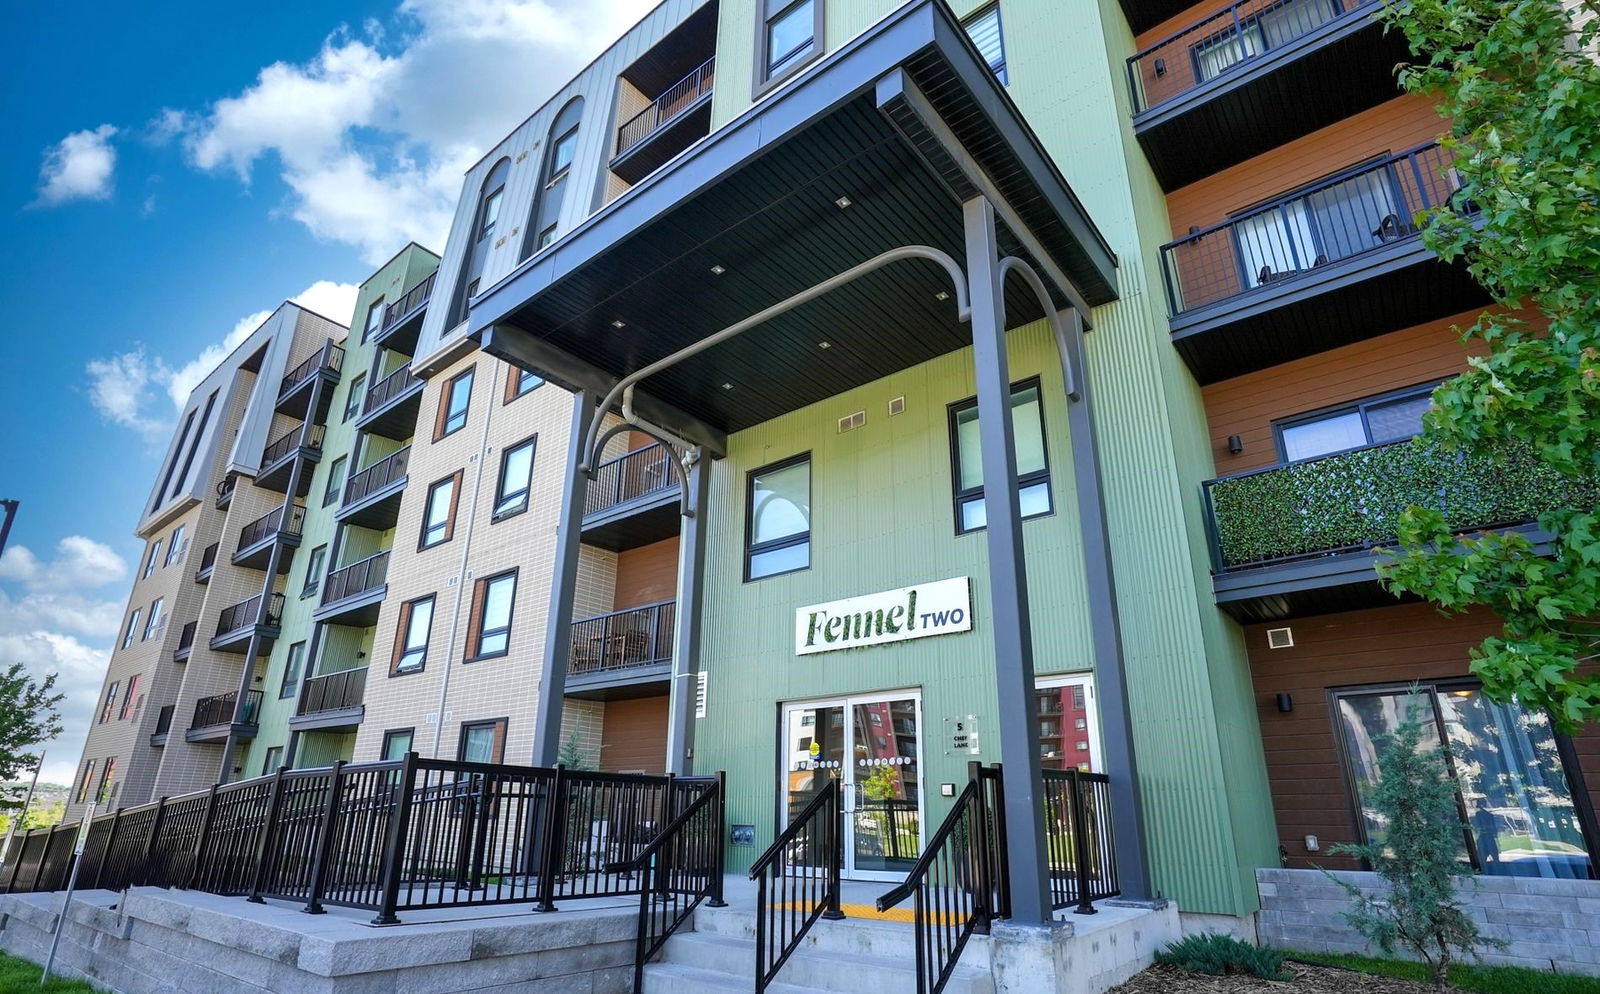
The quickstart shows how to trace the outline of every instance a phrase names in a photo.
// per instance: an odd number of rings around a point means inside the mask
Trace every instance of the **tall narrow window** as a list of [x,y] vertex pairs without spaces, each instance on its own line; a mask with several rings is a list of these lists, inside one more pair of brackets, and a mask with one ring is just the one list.
[[98,723],[104,723],[110,720],[113,713],[115,703],[120,686],[120,681],[113,681],[107,690],[100,712]]
[[184,554],[186,550],[185,535],[187,526],[180,524],[175,529],[169,541],[165,565],[170,565],[180,559]]
[[469,661],[506,655],[508,651],[517,574],[513,570],[496,576],[478,580],[475,587],[468,637]]
[[504,746],[508,720],[501,718],[488,721],[465,723],[461,727],[458,761],[476,763],[501,763],[504,758]]
[[334,460],[330,467],[322,505],[326,507],[337,502],[343,485],[346,462],[346,457],[342,456]]
[[[1018,491],[1022,518],[1028,518],[1050,513],[1052,505],[1038,381],[1030,381],[1012,387],[1012,408]],[[985,528],[986,522],[978,406],[975,398],[950,406],[950,427],[953,452],[955,516],[957,533]]]
[[139,624],[142,613],[142,608],[135,608],[131,614],[128,623],[122,643],[122,648],[127,649],[131,646],[139,629]]
[[157,598],[151,605],[148,618],[141,641],[149,639],[158,634],[162,627],[164,602],[164,598]]
[[90,759],[85,764],[75,796],[75,803],[83,803],[88,797],[97,764],[96,760]]
[[293,697],[297,692],[304,668],[304,658],[307,644],[303,641],[290,645],[286,659],[284,672],[279,692],[280,699]]
[[385,311],[384,299],[380,297],[369,306],[363,331],[362,342],[367,341],[381,329]]
[[758,84],[771,84],[797,69],[821,50],[823,0],[762,0],[764,13],[758,66],[761,71]]
[[157,567],[163,546],[163,540],[159,537],[151,544],[145,567],[141,578],[149,578]]
[[380,758],[384,761],[397,761],[402,759],[412,750],[414,738],[414,728],[409,728],[385,730],[383,739]]
[[117,767],[117,757],[106,758],[102,771],[96,795],[97,802],[101,805],[105,805],[110,801],[114,791],[114,778]]
[[425,666],[435,599],[433,594],[402,604],[397,627],[396,647],[391,667],[391,675],[421,671]]
[[343,417],[343,422],[348,422],[359,414],[362,406],[365,389],[366,373],[358,373],[351,380],[347,396]]
[[459,470],[450,476],[433,484],[429,488],[419,549],[425,549],[449,541],[452,537],[458,499],[463,472]]
[[535,436],[502,451],[502,456],[493,515],[494,520],[509,517],[527,510],[528,505],[536,440]]
[[999,5],[995,3],[968,17],[963,23],[968,34],[997,78],[1003,85],[1008,82]]
[[282,765],[284,746],[271,746],[266,752],[261,772],[262,776],[270,775],[276,772]]
[[502,158],[494,164],[486,175],[480,190],[478,203],[472,222],[472,237],[451,305],[449,325],[453,326],[465,319],[468,303],[480,287],[485,263],[492,244],[511,163],[509,158]]
[[302,598],[313,596],[318,592],[322,580],[326,559],[327,547],[324,543],[312,549],[308,559],[304,584],[301,594]]
[[810,455],[806,454],[752,473],[748,478],[746,519],[747,526],[746,581],[809,568],[811,541],[810,475]]
[[467,421],[474,378],[474,368],[470,367],[449,380],[441,394],[434,436],[435,442],[463,428]]
[[117,720],[125,720],[135,715],[142,674],[135,674],[128,679],[122,705]]

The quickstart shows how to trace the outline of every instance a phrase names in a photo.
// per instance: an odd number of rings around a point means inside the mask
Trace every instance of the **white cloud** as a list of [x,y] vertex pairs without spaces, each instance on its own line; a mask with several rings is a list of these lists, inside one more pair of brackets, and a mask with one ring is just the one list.
[[167,378],[169,374],[161,360],[148,358],[141,347],[132,352],[90,361],[86,366],[89,396],[92,405],[107,422],[128,427],[138,432],[151,444],[159,443],[171,427],[170,420],[163,415],[147,415],[145,410],[153,391],[151,386]]
[[129,574],[128,563],[109,546],[82,535],[73,535],[61,539],[57,545],[55,558],[49,564],[42,562],[27,546],[13,545],[0,560],[0,580],[19,582],[32,591],[52,591],[90,589],[126,579]]
[[45,150],[39,176],[39,185],[36,205],[53,206],[77,199],[104,200],[111,196],[117,151],[109,143],[119,130],[108,123],[91,130],[73,132]]

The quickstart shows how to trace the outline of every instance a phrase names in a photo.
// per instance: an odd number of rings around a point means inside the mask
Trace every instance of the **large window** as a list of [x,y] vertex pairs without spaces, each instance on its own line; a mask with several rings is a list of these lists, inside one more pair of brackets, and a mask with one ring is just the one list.
[[425,667],[435,600],[433,594],[402,605],[398,621],[396,646],[391,666],[391,675],[419,672]]
[[745,580],[753,580],[808,568],[810,564],[811,532],[810,454],[805,454],[751,473],[748,479],[746,516],[747,524]]
[[296,695],[303,672],[306,649],[306,642],[302,641],[293,644],[289,647],[283,676],[279,691],[280,699],[292,698]]
[[468,659],[472,660],[501,656],[508,654],[517,574],[515,570],[478,580],[475,587],[468,637]]
[[115,792],[115,775],[117,768],[117,757],[110,757],[105,760],[96,794],[96,800],[98,804],[103,805],[108,804]]
[[550,155],[550,175],[545,184],[547,188],[567,176],[571,166],[575,152],[578,130],[578,126],[574,123],[568,130],[555,139],[551,146]]
[[493,515],[495,519],[510,517],[528,509],[536,438],[531,438],[505,449],[502,454]]
[[186,550],[185,538],[186,526],[180,524],[174,531],[168,543],[168,552],[164,565],[170,565],[179,560]]
[[1062,770],[1075,769],[1085,772],[1100,772],[1101,766],[1097,734],[1098,728],[1090,687],[1093,679],[1086,675],[1064,678],[1041,678],[1037,683],[1038,735],[1041,768]]
[[323,506],[327,507],[337,502],[344,482],[344,473],[347,460],[345,456],[340,456],[331,464],[323,498]]
[[359,414],[362,406],[366,377],[366,373],[357,373],[350,382],[342,421],[347,422]]
[[97,763],[97,760],[90,759],[85,764],[74,799],[74,803],[83,803],[87,798],[89,793]]
[[999,4],[994,3],[967,18],[963,23],[968,34],[999,81],[1004,85],[1008,82]]
[[139,629],[139,624],[142,613],[142,608],[135,608],[130,616],[122,643],[122,648],[127,649],[131,646]]
[[150,547],[148,554],[146,563],[141,578],[149,578],[157,567],[163,546],[163,540],[160,538],[156,538]]
[[157,598],[150,606],[149,615],[141,641],[149,639],[159,634],[162,630],[164,598]]
[[[1012,386],[1012,405],[1017,481],[1022,518],[1028,518],[1050,513],[1052,506],[1039,383],[1035,380]],[[976,398],[951,405],[950,417],[956,529],[959,533],[984,528],[987,520],[983,484],[979,414]]]
[[504,400],[507,403],[530,392],[534,389],[543,384],[544,380],[536,374],[528,370],[513,367],[508,370]]
[[450,476],[433,484],[429,488],[419,549],[426,549],[449,541],[453,535],[453,528],[463,471],[459,470]]
[[122,705],[117,720],[126,720],[136,715],[139,701],[139,692],[141,685],[142,674],[135,674],[128,679]]
[[584,105],[583,97],[574,97],[566,103],[552,119],[546,134],[545,153],[540,168],[539,184],[530,210],[520,256],[525,259],[554,241],[560,224],[561,211],[575,158]]
[[397,761],[403,759],[407,753],[412,751],[414,739],[414,728],[404,728],[385,730],[383,738],[380,758],[384,761]]
[[284,746],[272,746],[267,749],[261,772],[262,777],[272,774],[282,765]]
[[384,299],[380,297],[369,306],[361,340],[366,341],[380,330],[385,312]]
[[774,83],[798,68],[821,50],[823,0],[762,0],[763,14],[760,52],[758,66],[760,73],[758,84]]
[[316,547],[311,550],[308,560],[303,588],[301,594],[302,598],[314,596],[320,588],[326,560],[327,545],[323,544]]
[[1431,395],[1436,384],[1423,385],[1281,421],[1274,425],[1282,459],[1287,462],[1307,459],[1351,449],[1407,439],[1421,433],[1423,416],[1431,406]]
[[473,220],[474,236],[462,271],[457,282],[447,324],[452,327],[465,319],[468,303],[476,293],[481,283],[483,270],[490,247],[490,240],[496,228],[511,163],[509,158],[502,158],[495,163],[486,175],[480,190],[478,205]]
[[461,728],[458,756],[459,761],[477,763],[503,763],[505,739],[508,721],[505,717],[493,720],[464,723]]
[[469,368],[448,381],[441,395],[435,430],[435,441],[451,434],[465,426],[467,421],[474,376],[474,368]]
[[1587,879],[1591,870],[1591,854],[1562,757],[1562,747],[1545,713],[1489,701],[1475,682],[1451,682],[1395,687],[1359,688],[1335,693],[1335,719],[1362,838],[1369,843],[1383,843],[1384,819],[1372,806],[1371,793],[1380,776],[1378,760],[1387,739],[1410,714],[1425,723],[1425,748],[1437,749],[1445,743],[1463,817],[1461,858],[1484,874]]

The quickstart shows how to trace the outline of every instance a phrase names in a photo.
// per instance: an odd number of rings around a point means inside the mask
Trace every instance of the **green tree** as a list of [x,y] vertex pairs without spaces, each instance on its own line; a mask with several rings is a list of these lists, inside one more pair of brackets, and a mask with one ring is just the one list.
[[[1507,466],[1532,457],[1576,483],[1600,477],[1600,62],[1595,59],[1600,0],[1409,0],[1383,9],[1387,30],[1403,30],[1417,63],[1399,69],[1403,88],[1435,98],[1451,129],[1443,141],[1461,188],[1451,203],[1424,216],[1424,241],[1438,256],[1463,262],[1498,305],[1461,334],[1487,344],[1487,353],[1437,390],[1419,443]],[[1453,614],[1484,605],[1503,621],[1503,630],[1473,650],[1471,668],[1492,698],[1545,709],[1563,731],[1600,716],[1600,670],[1590,666],[1600,653],[1600,521],[1589,486],[1562,488],[1591,499],[1556,499],[1538,523],[1553,538],[1544,556],[1520,532],[1499,531],[1459,540],[1439,512],[1415,506],[1400,520],[1398,555],[1379,571],[1391,591],[1415,593]]]
[[[20,663],[14,663],[0,674],[0,783],[22,781],[25,774],[30,777],[40,757],[31,747],[48,742],[61,732],[61,722],[57,707],[64,698],[64,694],[52,693],[57,676],[52,673],[40,681],[33,680]],[[21,808],[22,795],[26,788],[25,784],[0,791],[0,812]]]

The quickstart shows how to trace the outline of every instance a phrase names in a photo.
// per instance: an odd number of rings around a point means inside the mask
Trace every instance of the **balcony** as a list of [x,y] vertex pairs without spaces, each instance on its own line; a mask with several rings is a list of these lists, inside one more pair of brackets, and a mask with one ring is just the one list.
[[1393,603],[1393,596],[1379,589],[1374,568],[1383,547],[1394,543],[1399,515],[1411,505],[1438,509],[1457,534],[1514,526],[1522,527],[1536,543],[1541,539],[1531,524],[1541,512],[1572,499],[1570,506],[1591,506],[1600,499],[1600,485],[1576,486],[1544,468],[1528,454],[1512,453],[1503,465],[1427,450],[1410,440],[1358,449],[1213,480],[1203,486],[1213,558],[1214,588],[1218,605],[1244,623]]
[[150,745],[157,748],[164,747],[170,730],[175,709],[175,705],[166,705],[160,709],[156,727],[149,739]]
[[247,652],[252,635],[260,635],[259,652],[266,652],[280,633],[280,625],[284,604],[284,594],[275,593],[268,596],[265,615],[261,614],[263,596],[259,595],[224,609],[220,614],[215,634],[210,643],[213,650],[242,654]]
[[295,716],[290,719],[290,728],[298,731],[354,729],[364,717],[364,691],[368,670],[364,665],[354,668],[317,676],[306,681]]
[[628,183],[636,183],[696,140],[709,133],[711,104],[716,60],[712,57],[664,90],[649,106],[627,120],[618,128],[616,150],[609,169]]
[[599,464],[588,487],[582,538],[585,543],[612,551],[619,551],[652,543],[678,534],[680,485],[670,462],[674,457],[670,449],[658,442]]
[[383,531],[395,526],[402,494],[406,484],[410,445],[395,452],[369,467],[351,476],[346,483],[343,502],[334,515],[338,522]]
[[215,501],[215,506],[219,509],[228,508],[237,485],[238,477],[231,473],[217,483],[216,488],[217,495]]
[[1162,249],[1174,345],[1203,385],[1484,305],[1489,298],[1461,266],[1441,262],[1422,243],[1414,218],[1450,199],[1459,186],[1447,153],[1433,143],[1364,164],[1166,244]]
[[213,573],[219,546],[218,542],[213,542],[203,550],[201,562],[195,574],[195,582],[202,584],[208,583]]
[[[260,469],[254,481],[257,486],[281,493],[287,493],[296,461],[303,460],[309,465],[319,462],[326,428],[319,424],[311,426],[310,433],[302,437],[302,426],[297,426],[273,441],[264,449]],[[302,472],[294,496],[303,498],[310,491],[312,472]]]
[[674,639],[675,601],[654,604],[572,622],[571,654],[566,689],[567,696],[591,699],[617,699],[658,694],[670,676]]
[[320,604],[312,614],[316,622],[357,627],[369,627],[376,623],[381,603],[387,591],[386,580],[389,552],[385,551],[329,573],[322,583]]
[[198,621],[191,621],[184,625],[180,633],[180,639],[173,653],[174,661],[180,663],[186,662],[190,658],[197,628]]
[[414,355],[419,332],[435,284],[437,272],[429,275],[386,308],[380,329],[372,340],[382,347],[409,356]]
[[[280,506],[241,528],[237,550],[230,561],[235,565],[261,570],[269,568],[273,547],[279,543],[291,549],[299,546],[306,512],[305,505],[296,503]],[[279,556],[276,572],[283,574],[288,572],[293,556]]]
[[1171,191],[1400,95],[1392,68],[1409,57],[1403,35],[1385,31],[1374,17],[1387,0],[1240,0],[1137,52],[1127,63],[1135,133],[1163,189]]
[[197,700],[191,724],[184,736],[187,742],[224,742],[232,733],[242,740],[253,739],[257,732],[263,692],[251,689],[247,694],[244,708],[239,721],[234,721],[237,691],[204,698]]
[[402,366],[368,388],[363,403],[362,412],[355,423],[359,430],[399,441],[410,439],[414,434],[425,381],[413,375],[408,366]]
[[[330,339],[317,351],[288,372],[282,379],[275,409],[278,413],[304,421],[324,422],[332,401],[332,388],[339,381],[344,354],[343,348]],[[321,391],[318,407],[314,413],[310,409],[310,401],[319,380],[327,387]]]

